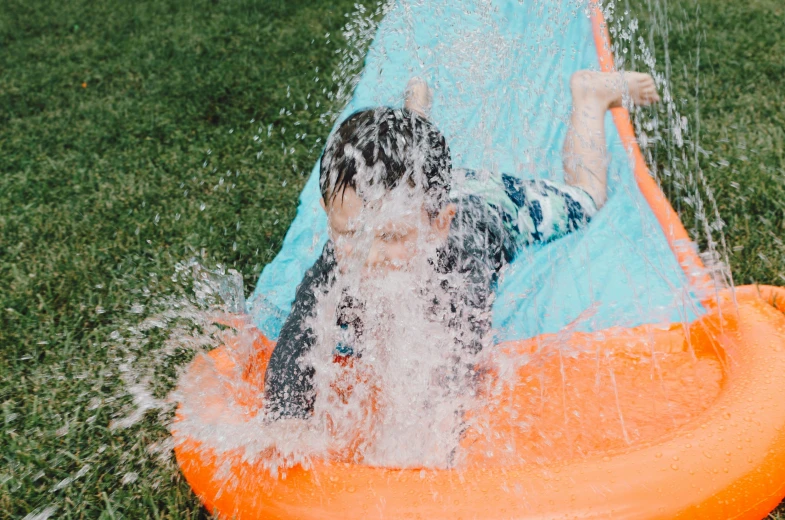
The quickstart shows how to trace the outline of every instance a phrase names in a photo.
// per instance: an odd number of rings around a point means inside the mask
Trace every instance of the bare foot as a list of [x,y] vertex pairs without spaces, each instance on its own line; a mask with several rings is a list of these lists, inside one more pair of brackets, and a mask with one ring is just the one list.
[[426,82],[422,79],[418,77],[414,77],[407,84],[405,92],[405,100],[404,107],[409,110],[417,113],[428,119],[431,110],[433,99],[432,93]]
[[649,74],[634,72],[618,72],[606,73],[586,70],[582,70],[573,74],[570,81],[570,85],[574,104],[585,103],[599,103],[603,110],[622,106],[623,100],[628,100],[637,106],[648,106],[660,100],[654,80]]

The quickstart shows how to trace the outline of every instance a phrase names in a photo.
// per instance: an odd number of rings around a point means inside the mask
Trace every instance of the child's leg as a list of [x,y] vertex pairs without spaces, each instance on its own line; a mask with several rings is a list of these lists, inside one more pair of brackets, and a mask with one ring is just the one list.
[[605,204],[607,196],[607,156],[604,121],[606,111],[611,108],[621,106],[623,97],[629,96],[634,105],[648,105],[659,100],[654,81],[650,75],[636,72],[616,73],[605,73],[583,70],[573,74],[570,82],[573,110],[563,150],[563,158],[566,183],[583,189],[592,197],[598,208]]

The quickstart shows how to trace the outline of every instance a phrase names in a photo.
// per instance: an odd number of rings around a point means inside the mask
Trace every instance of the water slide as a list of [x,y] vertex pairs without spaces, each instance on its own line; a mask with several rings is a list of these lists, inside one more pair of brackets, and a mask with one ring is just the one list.
[[[354,95],[339,118],[338,123],[356,110],[379,105],[401,106],[403,89],[411,76],[424,77],[434,89],[433,120],[447,138],[456,165],[473,169],[492,168],[524,178],[563,179],[561,153],[570,113],[570,74],[581,69],[601,69],[588,7],[584,2],[517,2],[430,1],[395,9],[382,21]],[[635,326],[645,323],[691,321],[703,310],[672,250],[662,227],[636,184],[633,161],[609,114],[606,126],[611,161],[609,168],[609,202],[587,230],[549,244],[528,249],[510,266],[499,284],[493,320],[502,340],[521,339],[561,330],[578,319],[579,330],[599,330],[614,325]],[[314,263],[326,241],[326,216],[319,205],[318,163],[301,195],[297,216],[286,236],[280,253],[263,271],[250,302],[256,324],[270,339],[276,339],[304,273]]]
[[[542,464],[499,465],[485,455],[498,447],[485,435],[468,432],[463,445],[473,454],[462,471],[416,471],[320,462],[309,468],[293,468],[283,481],[247,461],[236,461],[229,473],[248,484],[248,491],[223,492],[221,465],[192,439],[176,438],[178,462],[192,486],[209,508],[229,518],[363,518],[374,515],[389,518],[761,518],[785,496],[785,405],[775,399],[785,388],[774,376],[785,367],[785,322],[782,291],[772,287],[716,288],[679,219],[647,170],[624,108],[607,114],[606,129],[610,158],[608,202],[587,228],[554,242],[527,249],[502,273],[492,316],[500,352],[541,356],[554,346],[584,351],[592,344],[597,352],[683,352],[717,369],[701,381],[703,393],[678,386],[685,399],[706,400],[705,405],[674,427],[649,435],[625,430],[623,417],[617,444],[607,434],[580,458],[553,457]],[[455,165],[475,169],[489,168],[524,178],[562,179],[561,152],[570,111],[569,78],[577,69],[613,70],[613,58],[604,19],[594,4],[571,0],[549,2],[436,0],[395,3],[381,22],[352,97],[336,124],[358,109],[381,105],[401,106],[403,88],[412,76],[424,77],[435,91],[432,118],[449,141]],[[249,313],[259,332],[259,352],[269,352],[289,311],[297,285],[326,242],[326,218],[320,206],[317,163],[301,195],[298,211],[277,257],[264,270],[249,303]],[[546,392],[545,384],[514,385],[489,408],[487,421],[523,454],[531,434],[510,433],[512,409],[530,410],[532,388]],[[541,414],[539,421],[561,431],[558,414],[592,415],[590,406],[578,399],[570,410],[565,396],[556,416]],[[580,374],[581,362],[555,364],[547,359],[536,365],[540,380],[563,377],[565,366]],[[609,395],[621,409],[620,400],[646,400],[645,384],[629,396]],[[219,350],[210,359],[228,375],[232,359]],[[609,369],[612,376],[637,369],[623,360]],[[601,415],[578,424],[587,429],[605,422]],[[531,368],[520,367],[519,381],[531,381]],[[584,379],[595,380],[598,365],[592,364]]]

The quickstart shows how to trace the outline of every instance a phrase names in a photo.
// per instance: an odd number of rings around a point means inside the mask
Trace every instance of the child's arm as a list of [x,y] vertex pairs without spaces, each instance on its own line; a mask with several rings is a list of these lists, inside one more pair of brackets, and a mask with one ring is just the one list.
[[491,327],[490,309],[493,299],[493,288],[509,247],[504,225],[502,213],[497,206],[488,203],[485,194],[479,191],[479,195],[464,193],[455,198],[458,210],[452,223],[452,229],[448,245],[440,259],[440,271],[445,272],[456,272],[462,275],[455,290],[455,311],[450,323],[451,327],[463,333],[459,340],[468,349],[474,352],[481,350],[483,342]]
[[316,303],[317,291],[326,289],[333,280],[333,273],[335,262],[331,246],[329,242],[312,268],[308,270],[297,290],[291,312],[283,326],[278,341],[268,364],[265,380],[265,395],[267,411],[275,418],[288,417],[308,417],[312,410],[314,397],[312,384],[313,368],[303,365],[301,359],[313,346],[316,339],[313,331],[308,324],[308,320],[312,317]]

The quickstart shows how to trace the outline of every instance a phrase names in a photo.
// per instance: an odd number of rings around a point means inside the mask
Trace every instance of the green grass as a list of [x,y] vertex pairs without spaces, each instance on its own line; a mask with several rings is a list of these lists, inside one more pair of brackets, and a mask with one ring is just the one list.
[[[354,0],[192,0],[104,1],[6,0],[0,4],[0,396],[0,517],[18,518],[41,506],[55,505],[57,518],[193,518],[206,516],[175,468],[154,462],[144,449],[167,434],[151,420],[129,430],[112,431],[107,426],[121,403],[111,400],[119,384],[105,368],[110,356],[105,344],[116,323],[145,289],[160,295],[173,290],[174,264],[196,255],[209,264],[221,263],[242,272],[249,292],[263,267],[274,255],[295,212],[297,196],[328,132],[319,116],[331,102],[321,91],[334,88],[329,75],[338,63],[339,33]],[[730,260],[736,283],[785,283],[785,87],[785,9],[779,0],[732,3],[716,0],[670,2],[669,51],[674,89],[694,129],[696,70],[700,105],[700,165],[715,194],[731,250]],[[673,178],[663,180],[690,229],[697,228]],[[88,465],[88,469],[68,487],[57,485]],[[663,151],[654,148],[656,162],[668,163]],[[136,482],[122,483],[129,471],[141,476]],[[254,139],[262,122],[264,149]],[[652,37],[664,65],[659,36]]]
[[[772,0],[739,3],[710,0],[678,0],[669,2],[666,26],[663,14],[650,16],[642,6],[635,10],[641,17],[642,35],[657,48],[658,70],[664,71],[665,58],[662,31],[667,27],[671,82],[680,112],[689,119],[689,141],[685,146],[687,161],[678,164],[685,174],[703,173],[716,201],[730,255],[729,260],[736,285],[755,283],[785,285],[785,108],[785,4]],[[668,163],[666,150],[654,147],[651,152],[659,166],[660,180],[692,236],[704,250],[708,241],[692,206],[683,198],[691,181],[662,175]],[[640,7],[652,0],[636,0]],[[656,17],[659,25],[651,24]]]
[[[8,0],[0,3],[0,290],[0,402],[4,424],[0,432],[0,516],[21,517],[37,507],[56,503],[58,517],[192,518],[205,515],[176,470],[160,473],[152,462],[136,466],[148,444],[166,435],[151,422],[133,430],[112,432],[107,427],[119,404],[110,400],[119,383],[103,372],[109,356],[103,343],[143,288],[162,295],[171,289],[174,264],[194,256],[239,269],[251,289],[263,265],[273,257],[295,212],[298,194],[320,150],[314,144],[328,132],[317,117],[329,103],[321,88],[332,89],[329,72],[337,66],[340,31],[354,0],[322,2],[308,0],[210,1],[71,2]],[[49,491],[88,463],[89,471],[63,490]],[[264,122],[265,153],[257,160],[259,125]],[[125,486],[121,478],[132,470],[143,477]],[[305,110],[308,101],[323,104],[319,110]],[[285,142],[295,153],[283,155],[280,145]],[[294,131],[307,134],[304,140],[295,140]],[[278,113],[285,106],[293,115]]]

